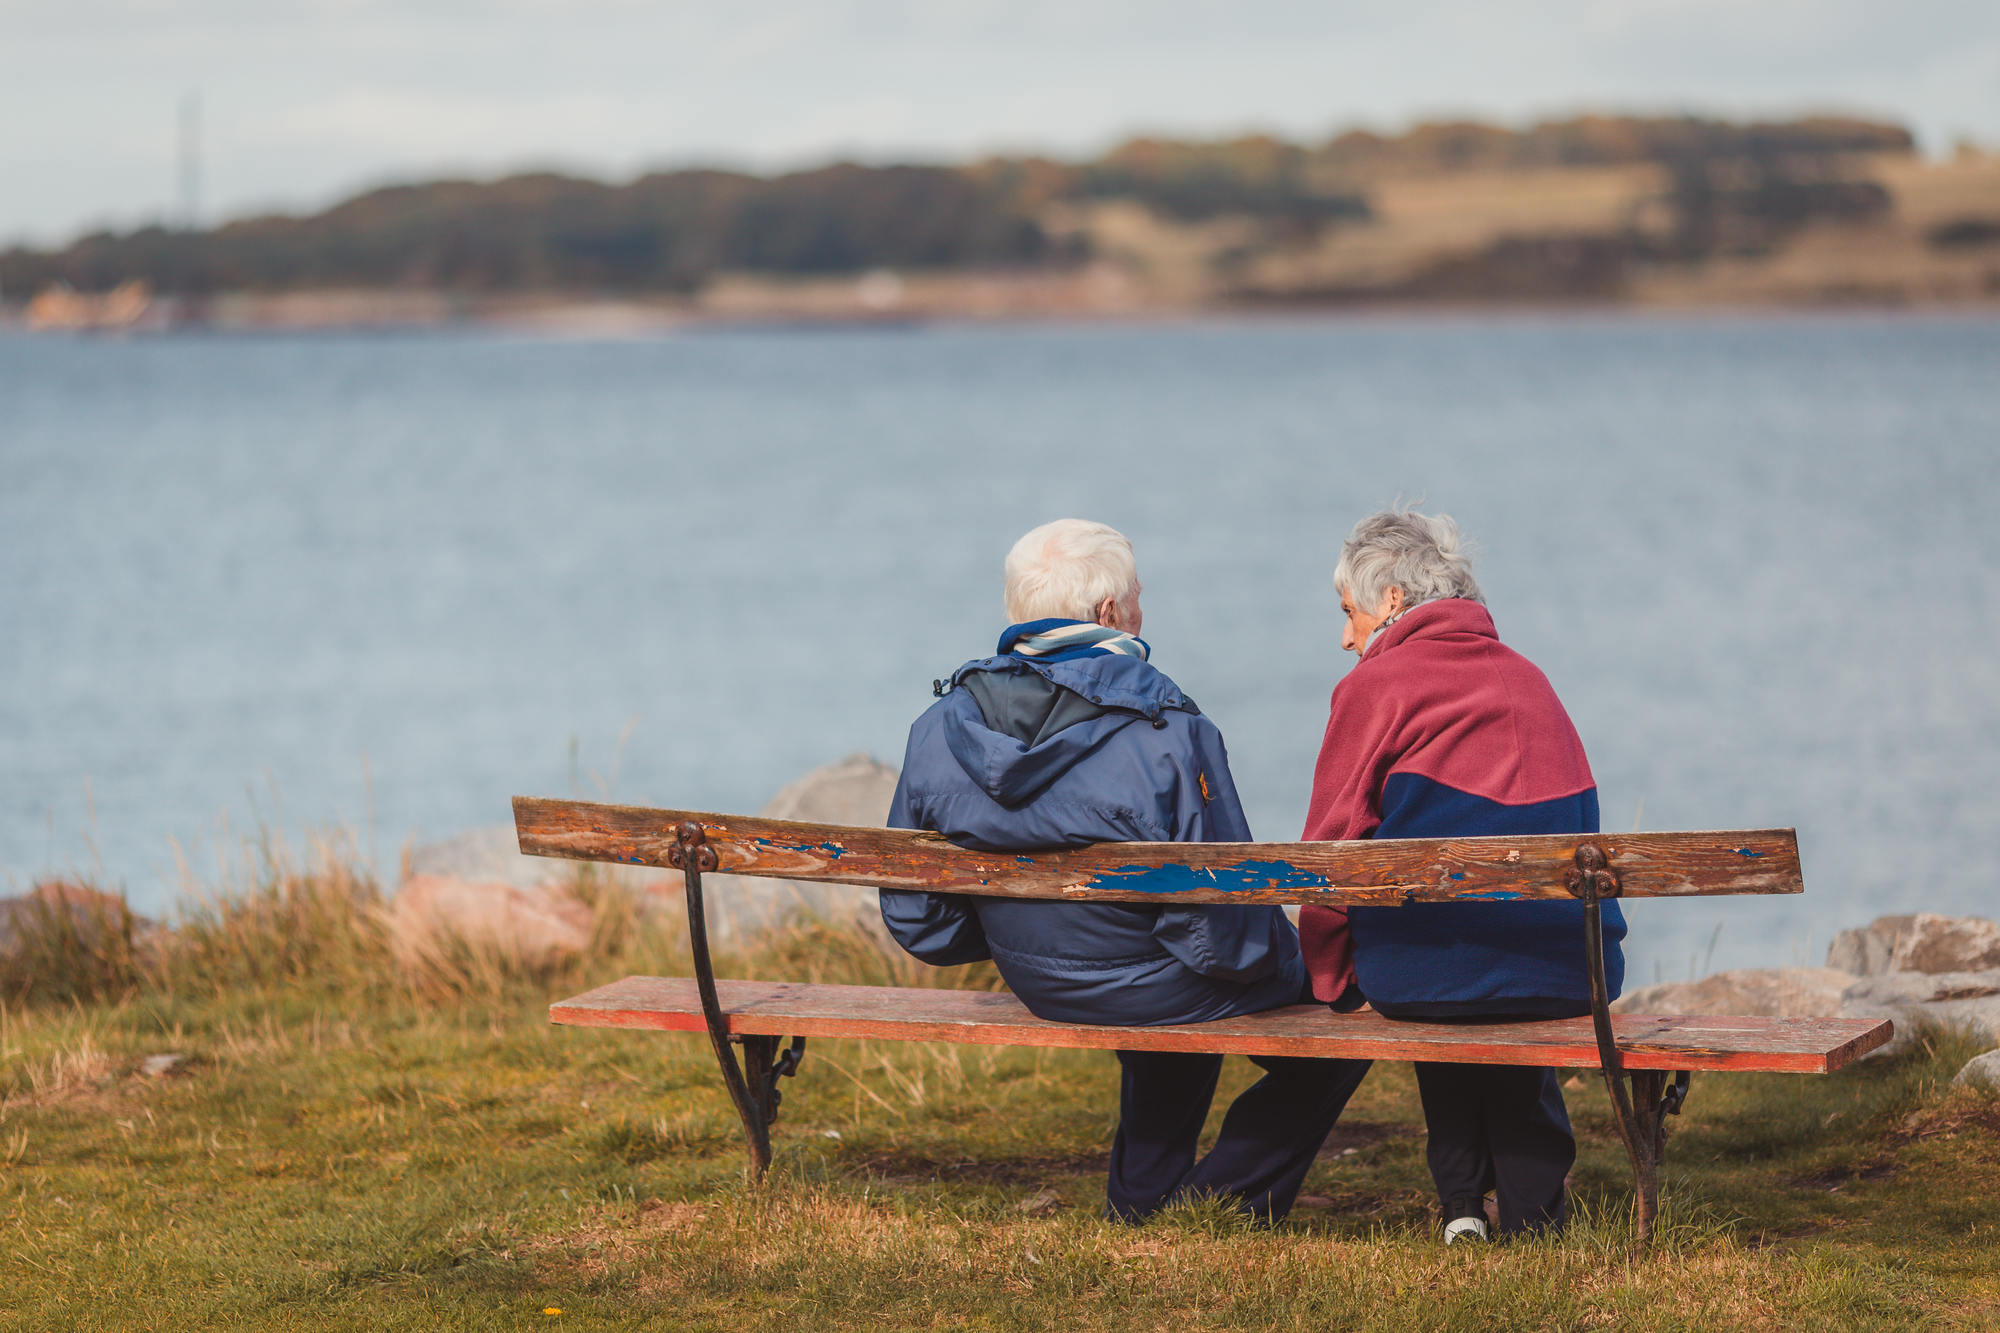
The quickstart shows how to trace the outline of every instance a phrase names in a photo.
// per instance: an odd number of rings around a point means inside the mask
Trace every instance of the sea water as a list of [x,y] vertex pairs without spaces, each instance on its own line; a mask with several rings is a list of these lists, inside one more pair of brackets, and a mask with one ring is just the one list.
[[1833,931],[1891,911],[2000,912],[1990,851],[2000,814],[2000,322],[1989,318],[1511,316],[1117,326],[728,331],[591,343],[485,334],[0,340],[0,893],[64,872],[124,887],[143,911],[169,910],[184,856],[199,879],[257,829],[347,828],[391,876],[403,845],[507,820],[515,792],[750,812],[802,771],[860,749],[894,763],[935,678],[994,647],[1003,552],[1025,528],[1065,514],[1109,521],[1135,540],[1154,659],[1219,723],[1255,833],[1276,840],[1299,834],[1330,689],[1348,668],[1330,576],[1342,536],[1363,513],[1402,500],[1454,515],[1481,547],[1477,569],[1503,638],[1545,669],[1582,731],[1610,828],[1798,827],[1809,892],[1801,899],[1633,903],[1633,982],[1734,965],[1818,963]]

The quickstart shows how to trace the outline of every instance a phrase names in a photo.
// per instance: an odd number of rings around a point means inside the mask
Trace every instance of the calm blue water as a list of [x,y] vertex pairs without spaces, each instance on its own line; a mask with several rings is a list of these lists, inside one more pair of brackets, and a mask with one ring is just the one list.
[[1330,687],[1347,668],[1329,576],[1343,533],[1360,514],[1403,496],[1455,514],[1485,548],[1479,571],[1504,636],[1544,667],[1571,708],[1594,760],[1608,826],[1798,826],[1810,893],[1786,902],[1637,904],[1634,980],[1757,962],[1817,962],[1833,930],[1890,910],[1995,911],[1991,845],[2000,820],[2000,323],[1993,320],[1510,318],[1101,328],[703,334],[601,344],[476,336],[88,341],[0,338],[0,871],[18,888],[45,871],[97,871],[155,910],[175,893],[174,843],[203,869],[256,823],[351,826],[391,870],[403,843],[506,820],[511,793],[610,795],[635,802],[748,811],[801,771],[859,748],[893,760],[936,675],[988,649],[1000,622],[999,559],[1016,534],[1065,513],[1108,520],[1136,540],[1154,657],[1221,723],[1258,834],[1296,836]]

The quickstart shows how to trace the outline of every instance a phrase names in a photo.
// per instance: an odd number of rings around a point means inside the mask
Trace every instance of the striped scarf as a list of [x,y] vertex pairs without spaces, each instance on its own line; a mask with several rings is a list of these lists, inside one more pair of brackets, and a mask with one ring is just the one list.
[[1149,659],[1149,646],[1140,638],[1093,622],[1051,618],[1008,627],[1000,639],[998,651],[1034,659],[1059,660],[1102,652],[1132,656],[1144,660]]

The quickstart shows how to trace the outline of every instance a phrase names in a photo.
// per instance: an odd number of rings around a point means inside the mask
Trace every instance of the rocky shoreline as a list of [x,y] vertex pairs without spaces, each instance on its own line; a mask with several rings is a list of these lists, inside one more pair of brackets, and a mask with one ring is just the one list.
[[[1617,1011],[1816,1017],[1888,1018],[1896,1024],[1895,1038],[1873,1055],[1893,1054],[1920,1040],[1928,1027],[1959,1027],[1974,1031],[2000,1046],[2000,925],[1985,918],[1911,914],[1880,917],[1863,927],[1843,931],[1831,942],[1825,967],[1748,969],[1720,972],[1698,981],[1667,983],[1628,991],[1613,1007]],[[1993,1077],[2000,1082],[2000,1063],[1981,1056]]]

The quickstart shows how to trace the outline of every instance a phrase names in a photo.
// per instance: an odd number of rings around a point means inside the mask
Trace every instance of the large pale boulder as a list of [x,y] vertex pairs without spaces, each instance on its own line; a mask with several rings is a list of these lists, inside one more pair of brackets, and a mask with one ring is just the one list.
[[[592,912],[572,891],[583,863],[520,854],[513,825],[477,828],[405,851],[402,884],[384,908],[384,918],[393,948],[407,964],[448,956],[460,947],[531,966],[543,966],[583,954],[592,936]],[[593,871],[617,873],[609,867],[591,867]]]
[[[865,887],[718,874],[704,877],[711,935],[721,940],[807,915],[855,926],[884,939],[875,892]],[[768,818],[874,827],[885,826],[899,771],[860,751],[811,772],[781,789],[760,813]]]
[[1880,917],[1864,927],[1839,932],[1830,946],[1826,965],[1863,977],[1902,972],[1934,974],[1979,971],[2000,967],[2000,924],[1980,917],[1957,917],[1926,913]]
[[2000,967],[2000,924],[1979,917],[1954,917],[1918,913],[1897,945],[1892,960],[1892,970],[1935,974],[1983,971]]
[[[570,892],[582,863],[520,854],[512,825],[477,829],[412,849],[405,858],[404,885],[388,909],[390,923],[400,939],[419,942],[446,930],[476,942],[538,958],[578,952],[589,942],[589,912]],[[720,942],[806,915],[857,925],[885,941],[874,892],[867,888],[719,874],[704,875],[706,913],[711,941]],[[859,752],[813,771],[782,788],[759,813],[770,818],[876,827],[885,825],[899,771]],[[679,913],[683,879],[676,871],[592,863],[590,873],[650,894],[660,908]]]
[[1893,970],[1892,960],[1897,946],[1916,918],[1912,915],[1880,916],[1866,926],[1847,929],[1835,934],[1829,948],[1825,966],[1857,976],[1879,975]]
[[1726,1014],[1781,1017],[1819,1017],[1836,1015],[1841,1012],[1842,993],[1855,980],[1850,974],[1828,968],[1770,968],[1720,972],[1698,981],[1667,983],[1630,990],[1611,1006],[1617,1012],[1701,1014]]
[[760,812],[763,817],[811,822],[881,827],[885,824],[899,776],[898,770],[877,760],[865,752],[858,751],[812,771],[781,789]]
[[1843,992],[1840,1013],[1844,1017],[1892,1019],[1896,1026],[1895,1036],[1876,1054],[1889,1054],[1909,1047],[1925,1024],[1972,1029],[2000,1043],[2000,968],[1978,971],[1945,973],[1895,972],[1857,979]]
[[510,824],[474,829],[434,842],[413,847],[405,858],[404,878],[439,877],[532,890],[549,884],[573,882],[579,863],[544,857],[525,856],[519,850],[515,828]]
[[2000,1096],[2000,1050],[1994,1050],[1975,1057],[1965,1065],[1954,1079],[1954,1085],[1970,1087]]
[[591,909],[554,885],[524,888],[502,882],[469,880],[447,875],[416,875],[407,880],[383,910],[392,945],[409,962],[448,954],[454,944],[534,965],[542,965],[581,955],[590,943],[593,925]]

